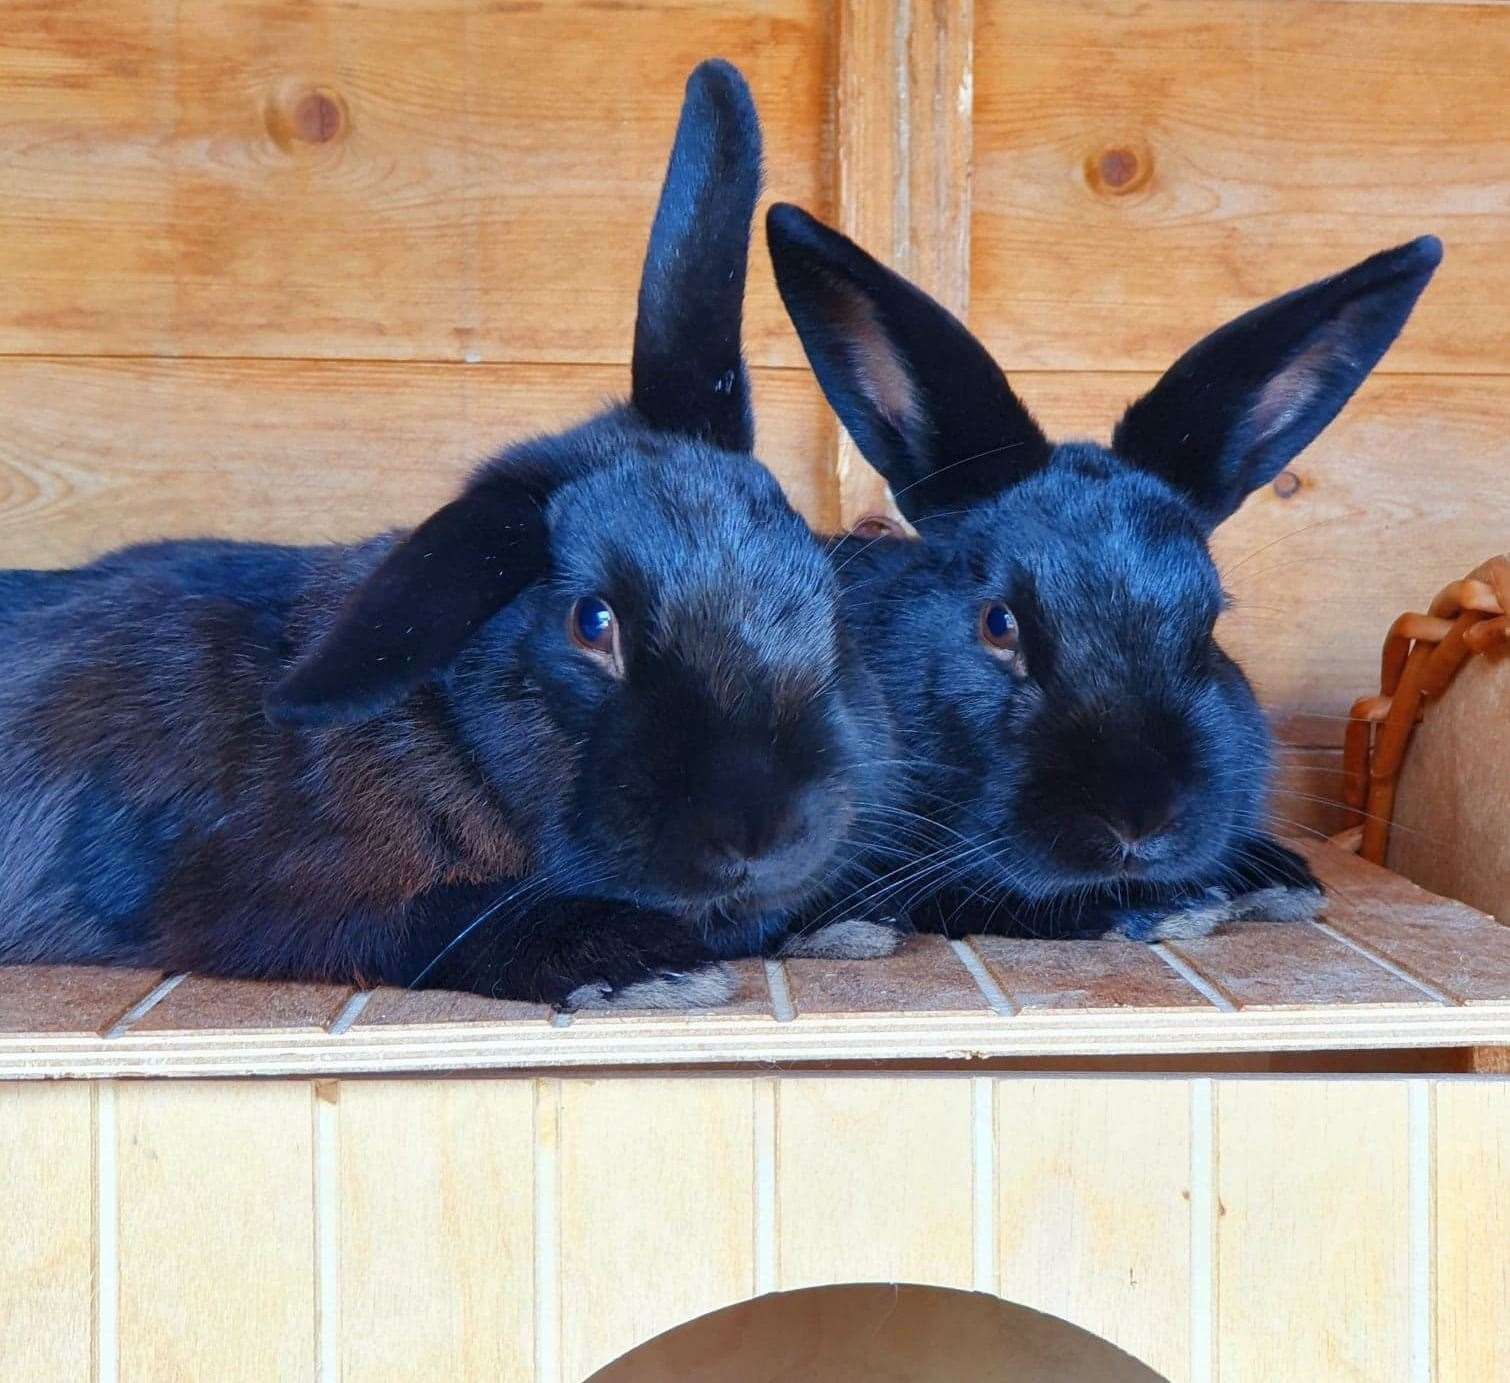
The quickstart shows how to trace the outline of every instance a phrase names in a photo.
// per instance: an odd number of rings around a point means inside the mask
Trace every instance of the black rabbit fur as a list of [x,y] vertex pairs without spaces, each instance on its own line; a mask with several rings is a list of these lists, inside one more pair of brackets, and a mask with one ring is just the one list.
[[[821,549],[751,452],[753,432],[739,332],[749,234],[759,188],[760,138],[750,94],[733,68],[710,61],[691,75],[640,284],[630,400],[564,433],[518,444],[482,465],[459,497],[414,529],[354,545],[301,548],[217,541],[173,541],[125,549],[72,572],[0,571],[0,626],[10,657],[0,696],[0,962],[110,962],[246,976],[441,985],[571,1005],[712,1003],[729,991],[716,955],[758,950],[821,889],[884,783],[889,748],[876,687],[837,620],[837,583]],[[607,601],[617,632],[615,673],[568,637],[580,599]]]
[[[1246,677],[1213,638],[1226,598],[1206,543],[1211,530],[1282,469],[1334,417],[1391,344],[1440,259],[1440,243],[1426,236],[1253,310],[1204,338],[1123,414],[1109,448],[1090,442],[1051,443],[1015,396],[995,361],[950,313],[846,239],[793,206],[775,206],[766,226],[779,289],[829,401],[867,459],[882,472],[919,538],[849,537],[834,548],[849,628],[859,631],[908,755],[900,803],[917,837],[911,863],[880,862],[844,906],[893,913],[953,935],[986,931],[1065,937],[1112,936],[1144,940],[1203,934],[1222,922],[1256,914],[1279,920],[1315,914],[1323,895],[1304,860],[1265,829],[1272,754],[1266,723]],[[1007,646],[985,639],[987,612]]]

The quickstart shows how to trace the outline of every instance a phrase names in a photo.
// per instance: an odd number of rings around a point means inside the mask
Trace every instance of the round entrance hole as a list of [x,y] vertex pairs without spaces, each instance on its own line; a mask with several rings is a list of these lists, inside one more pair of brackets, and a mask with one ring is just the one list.
[[1141,1383],[1168,1383],[1161,1375],[1093,1333],[1058,1318],[986,1294],[914,1285],[832,1285],[765,1296],[686,1322],[641,1345],[593,1375],[589,1383],[877,1383]]

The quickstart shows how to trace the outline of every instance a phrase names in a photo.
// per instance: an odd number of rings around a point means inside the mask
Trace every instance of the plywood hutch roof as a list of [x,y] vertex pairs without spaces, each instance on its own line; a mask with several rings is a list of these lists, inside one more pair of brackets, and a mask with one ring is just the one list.
[[56,967],[0,969],[0,1078],[284,1074],[727,1065],[762,1066],[835,1061],[965,1061],[982,1058],[1510,1045],[1510,927],[1327,845],[1306,848],[1331,894],[1326,919],[1318,924],[1248,924],[1202,940],[1143,947],[1122,942],[1064,943],[975,938],[964,944],[918,936],[887,961],[738,961],[739,991],[731,1004],[708,1011],[559,1015],[544,1007],[450,993],[228,981],[147,971]]

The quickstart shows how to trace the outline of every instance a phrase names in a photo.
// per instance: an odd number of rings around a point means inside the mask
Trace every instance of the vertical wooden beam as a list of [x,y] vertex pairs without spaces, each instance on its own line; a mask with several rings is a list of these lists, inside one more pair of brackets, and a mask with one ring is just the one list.
[[[963,317],[968,307],[972,82],[973,0],[843,0],[840,10],[837,161],[839,225],[844,232]],[[864,461],[848,437],[840,433],[836,461],[841,517],[847,525],[868,513],[892,509],[883,481]]]

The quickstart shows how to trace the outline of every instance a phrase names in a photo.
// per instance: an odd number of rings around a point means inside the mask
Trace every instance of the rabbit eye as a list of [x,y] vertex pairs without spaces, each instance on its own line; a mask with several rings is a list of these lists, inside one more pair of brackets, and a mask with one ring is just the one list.
[[624,675],[622,648],[617,619],[608,603],[597,596],[579,598],[573,605],[568,618],[568,633],[574,643],[585,652],[604,663],[613,675],[620,678]]
[[1020,679],[1027,675],[1026,665],[1019,647],[1019,631],[1016,619],[1009,607],[1000,602],[992,601],[982,605],[978,618],[978,632],[981,642],[992,655],[1007,666],[1014,676]]

